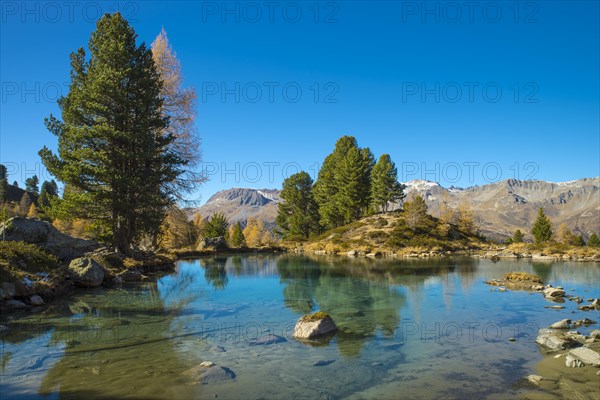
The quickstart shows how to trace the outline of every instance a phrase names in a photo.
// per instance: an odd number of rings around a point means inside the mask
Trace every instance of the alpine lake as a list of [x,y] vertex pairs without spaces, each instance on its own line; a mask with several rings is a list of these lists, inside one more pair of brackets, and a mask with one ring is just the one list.
[[[538,330],[564,318],[600,320],[598,311],[578,311],[576,302],[565,300],[562,310],[546,308],[553,305],[540,294],[527,291],[502,291],[483,282],[517,270],[539,275],[544,281],[584,298],[600,298],[600,263],[558,263],[452,257],[433,259],[376,259],[322,256],[245,254],[207,257],[178,261],[176,271],[141,283],[125,283],[121,287],[79,290],[69,296],[28,313],[1,315],[0,384],[1,399],[38,399],[89,398],[112,399],[373,399],[564,398],[564,389],[543,390],[527,383],[528,374],[547,375],[554,356],[545,354],[535,342]],[[291,337],[295,323],[302,315],[319,310],[329,313],[339,328],[336,334],[318,342],[304,343]],[[600,377],[593,371],[591,380],[574,380],[577,392],[588,398],[600,398]],[[209,361],[215,364],[220,373],[202,375],[207,369],[199,364]],[[577,329],[584,334],[599,327],[593,325]]]

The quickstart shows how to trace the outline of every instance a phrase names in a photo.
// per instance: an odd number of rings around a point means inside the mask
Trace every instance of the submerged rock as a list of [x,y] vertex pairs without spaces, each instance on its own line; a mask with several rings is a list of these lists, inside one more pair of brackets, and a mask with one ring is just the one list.
[[229,381],[235,379],[236,375],[231,369],[224,367],[217,366],[213,366],[208,368],[205,372],[201,374],[198,383],[204,384],[219,383]]
[[582,326],[587,326],[596,324],[596,322],[587,318],[585,318],[581,320],[577,320],[572,323],[572,327],[574,328]]
[[527,376],[527,380],[531,383],[538,386],[543,379],[543,377],[538,375],[530,374],[532,375]]
[[331,317],[327,314],[323,312],[318,312],[301,317],[297,322],[294,329],[293,336],[298,339],[314,339],[326,335],[331,334],[337,331],[337,327]]
[[71,261],[68,268],[73,275],[75,284],[84,287],[96,287],[101,285],[105,275],[102,267],[94,259],[87,257],[81,257]]
[[255,339],[250,339],[249,344],[254,346],[261,345],[270,345],[272,344],[286,342],[287,340],[283,337],[272,334],[268,334],[262,336]]

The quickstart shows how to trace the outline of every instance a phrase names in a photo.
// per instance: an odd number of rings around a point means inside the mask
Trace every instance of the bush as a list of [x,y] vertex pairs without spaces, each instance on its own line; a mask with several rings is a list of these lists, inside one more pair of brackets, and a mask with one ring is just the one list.
[[49,271],[57,267],[59,262],[57,258],[43,250],[37,246],[23,242],[9,241],[0,241],[0,262],[5,263],[9,268],[28,271],[29,272],[44,272]]

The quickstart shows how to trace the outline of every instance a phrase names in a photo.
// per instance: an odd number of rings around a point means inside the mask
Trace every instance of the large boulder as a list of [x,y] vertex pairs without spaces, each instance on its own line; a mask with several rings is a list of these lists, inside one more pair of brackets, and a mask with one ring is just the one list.
[[544,296],[550,298],[564,297],[565,296],[565,292],[563,289],[551,287],[547,287],[543,292]]
[[0,285],[0,300],[4,300],[9,299],[15,296],[16,294],[16,289],[14,284],[9,282],[2,282]]
[[329,315],[323,312],[317,312],[315,313],[301,317],[297,322],[294,329],[293,337],[297,339],[306,340],[315,339],[333,333],[337,331],[337,326]]
[[220,236],[215,238],[202,238],[199,242],[197,246],[197,250],[219,250],[226,249],[227,245],[224,237]]
[[101,285],[104,279],[105,274],[103,268],[96,261],[89,257],[82,257],[72,260],[68,267],[73,276],[73,279],[76,285],[84,287],[96,287]]
[[95,241],[76,238],[70,236],[62,233],[48,222],[42,220],[19,217],[15,217],[0,225],[0,236],[9,241],[21,241],[37,245],[54,255],[62,261],[81,257],[86,253],[101,247],[101,245]]

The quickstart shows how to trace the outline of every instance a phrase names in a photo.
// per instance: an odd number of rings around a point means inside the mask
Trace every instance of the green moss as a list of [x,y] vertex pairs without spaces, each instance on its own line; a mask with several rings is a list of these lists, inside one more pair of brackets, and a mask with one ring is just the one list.
[[318,311],[314,313],[306,315],[302,317],[302,321],[309,322],[317,321],[328,318],[331,318],[329,314],[322,311]]

